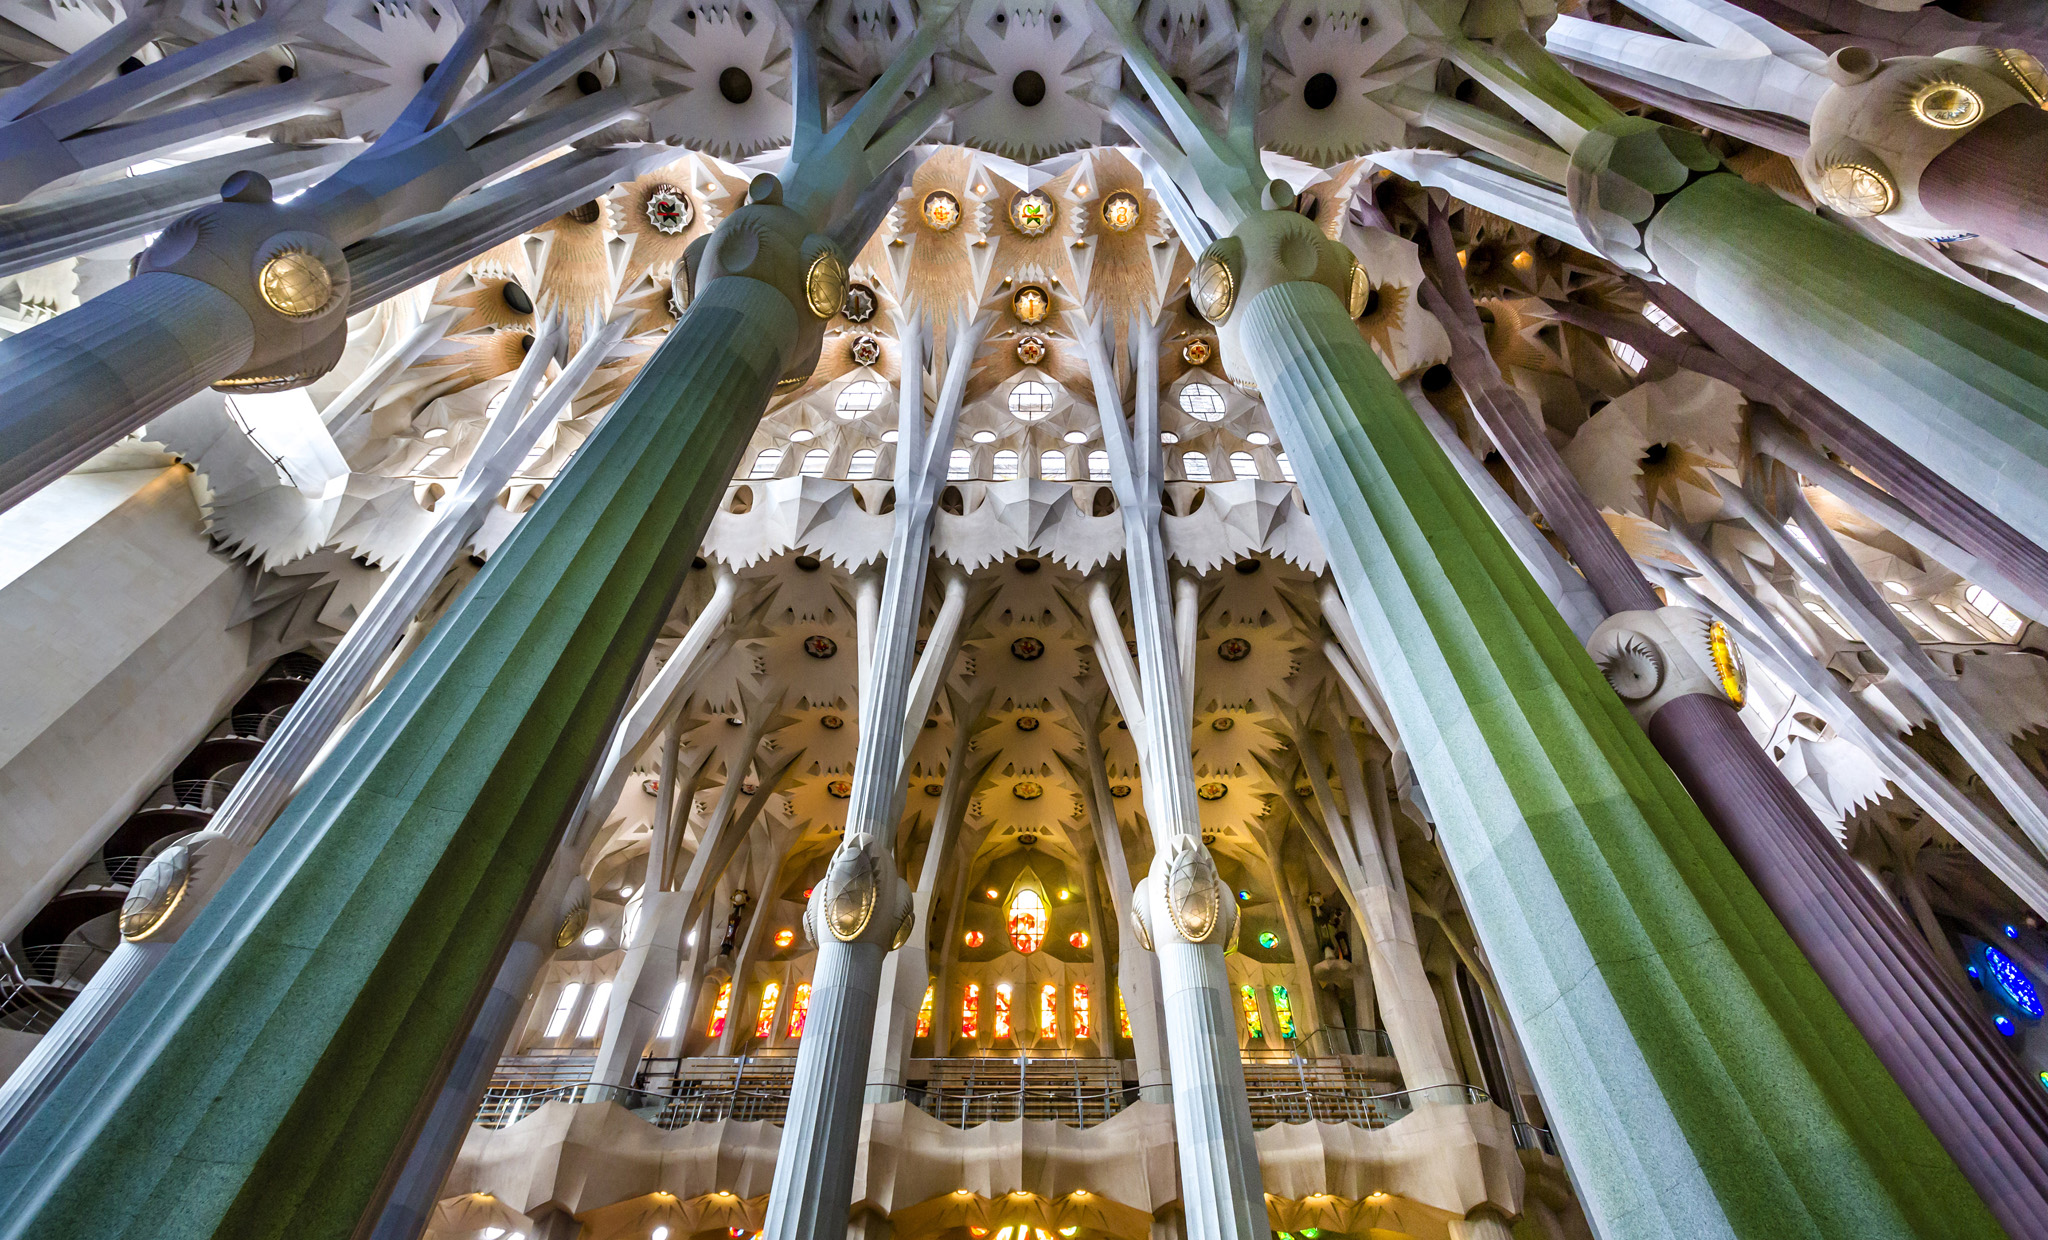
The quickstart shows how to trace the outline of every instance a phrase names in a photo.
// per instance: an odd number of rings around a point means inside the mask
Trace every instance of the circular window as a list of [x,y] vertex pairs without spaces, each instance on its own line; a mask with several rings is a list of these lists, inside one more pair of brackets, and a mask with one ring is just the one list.
[[1024,380],[1013,387],[1009,396],[1009,406],[1012,414],[1022,420],[1033,421],[1043,419],[1052,411],[1053,395],[1049,385],[1035,380]]
[[1218,390],[1206,383],[1192,382],[1180,389],[1178,398],[1182,410],[1189,415],[1203,421],[1214,422],[1222,420],[1226,411],[1224,399]]
[[842,420],[853,420],[871,413],[880,406],[887,394],[883,385],[873,380],[856,380],[843,388],[837,399],[835,413]]

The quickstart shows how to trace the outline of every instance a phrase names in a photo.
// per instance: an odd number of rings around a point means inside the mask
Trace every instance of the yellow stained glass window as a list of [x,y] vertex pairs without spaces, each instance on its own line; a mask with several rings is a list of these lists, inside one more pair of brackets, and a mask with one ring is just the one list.
[[1264,1038],[1262,1019],[1258,1005],[1255,987],[1248,984],[1240,987],[1241,1001],[1246,1020],[1247,1029],[1252,1038]]
[[792,1003],[787,1030],[787,1036],[792,1039],[800,1039],[803,1033],[811,989],[810,983],[799,983],[793,993]]
[[961,1036],[971,1038],[978,1036],[980,987],[975,983],[968,983],[965,989],[963,1000],[961,1023]]
[[921,1038],[930,1036],[933,1018],[935,1001],[935,982],[928,982],[917,1017],[914,1036]]
[[1091,1037],[1089,990],[1086,985],[1077,983],[1072,988],[1071,1000],[1073,1016],[1074,1036],[1081,1038]]
[[1116,990],[1116,1001],[1119,1035],[1125,1039],[1130,1039],[1132,1036],[1128,1012],[1119,986]]
[[1289,993],[1286,987],[1281,985],[1273,985],[1270,990],[1278,1028],[1281,1038],[1289,1040],[1295,1039],[1297,1035]]
[[781,989],[779,983],[770,982],[764,987],[754,1036],[758,1038],[767,1038],[771,1036]]
[[728,980],[721,984],[716,999],[707,1035],[715,1038],[722,1035],[725,1029],[729,1012],[733,986],[732,981]]
[[1008,1038],[1012,1035],[1010,1012],[1011,986],[1007,983],[999,983],[995,989],[994,1036],[999,1039]]
[[1036,952],[1042,945],[1049,928],[1049,914],[1043,899],[1036,890],[1026,887],[1019,890],[1013,899],[1008,912],[1008,931],[1013,945],[1019,952],[1027,955]]

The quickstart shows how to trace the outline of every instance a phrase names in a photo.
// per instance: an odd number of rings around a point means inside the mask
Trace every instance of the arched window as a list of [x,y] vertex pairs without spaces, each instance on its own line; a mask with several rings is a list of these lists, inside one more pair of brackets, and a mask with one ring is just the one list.
[[1106,451],[1097,450],[1089,452],[1087,459],[1089,479],[1095,481],[1111,481],[1109,458]]
[[2024,627],[2024,619],[1982,587],[1970,585],[1965,592],[1965,601],[1974,609],[1986,617],[2008,638],[2017,637]]
[[1182,387],[1179,394],[1179,403],[1185,413],[1200,420],[1210,422],[1220,421],[1225,416],[1226,408],[1222,394],[1214,387],[1202,382],[1191,382]]
[[1190,451],[1183,454],[1182,461],[1184,477],[1190,481],[1209,481],[1211,476],[1207,456],[1198,452]]
[[1042,1038],[1056,1038],[1058,1034],[1058,988],[1056,984],[1048,982],[1040,985],[1039,1002],[1039,1033]]
[[607,1004],[614,983],[607,981],[598,984],[592,992],[590,1000],[577,1031],[578,1040],[593,1039],[602,1031]]
[[864,448],[855,451],[850,457],[847,477],[853,480],[873,479],[877,457],[876,450]]
[[1264,1034],[1262,1018],[1257,999],[1256,988],[1251,985],[1240,985],[1240,998],[1247,1031],[1252,1039],[1264,1039]]
[[555,1006],[543,1031],[543,1037],[549,1039],[557,1038],[565,1031],[583,990],[582,984],[573,982],[565,985],[560,992]]
[[802,1038],[807,1017],[808,1002],[811,991],[811,983],[798,983],[794,990],[787,1029],[787,1037],[793,1040]]
[[962,480],[970,477],[971,465],[971,453],[965,449],[955,449],[950,453],[947,476],[948,480]]
[[1072,986],[1071,1001],[1074,1029],[1074,1035],[1078,1038],[1087,1038],[1092,1036],[1090,1017],[1090,998],[1087,984],[1077,983]]
[[758,453],[748,476],[751,480],[773,478],[780,466],[783,454],[780,448],[765,448]]
[[826,449],[811,449],[805,453],[800,469],[802,476],[813,478],[824,478],[830,455]]
[[1258,477],[1258,468],[1254,457],[1248,452],[1239,451],[1230,454],[1229,459],[1233,477],[1238,479]]
[[[708,1036],[715,1038],[723,1034],[727,1023],[732,995],[733,983],[728,979],[721,984],[707,1031]],[[672,1037],[675,1031],[673,1025],[665,1016],[663,1025],[665,1037]],[[679,983],[677,999],[672,1001],[678,1008],[682,987]]]
[[918,1038],[925,1038],[931,1035],[935,1001],[935,982],[928,982],[916,1020],[914,1036]]
[[1049,914],[1042,896],[1032,888],[1025,887],[1018,890],[1009,907],[1007,920],[1009,936],[1016,950],[1027,955],[1039,950],[1049,929]]
[[1037,421],[1047,416],[1052,411],[1053,395],[1049,385],[1036,380],[1024,380],[1013,387],[1009,395],[1009,408],[1013,415],[1024,421]]
[[976,983],[968,983],[964,991],[961,1020],[961,1036],[965,1038],[973,1038],[978,1035],[980,998],[980,986]]
[[771,1036],[779,1002],[781,988],[779,983],[771,981],[766,984],[763,990],[754,1037],[764,1039]]
[[1012,987],[1008,982],[996,984],[994,996],[995,1005],[993,1027],[993,1036],[997,1039],[1009,1038],[1012,1034],[1011,1021],[1011,999]]
[[1067,476],[1067,461],[1064,452],[1049,449],[1041,454],[1040,477],[1047,480],[1065,480]]
[[1276,457],[1278,466],[1283,480],[1291,483],[1296,481],[1296,476],[1287,453],[1281,451]]
[[839,393],[835,407],[835,415],[842,420],[855,420],[872,412],[880,406],[886,396],[886,389],[878,381],[862,379],[850,383]]
[[997,451],[993,456],[992,473],[994,481],[1005,481],[1017,478],[1021,470],[1021,457],[1016,451],[1006,449]]

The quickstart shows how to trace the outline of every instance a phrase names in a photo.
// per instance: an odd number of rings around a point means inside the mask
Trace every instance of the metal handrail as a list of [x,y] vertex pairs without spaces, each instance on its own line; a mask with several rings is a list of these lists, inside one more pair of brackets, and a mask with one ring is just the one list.
[[1355,1056],[1394,1057],[1390,1037],[1384,1030],[1367,1028],[1323,1027],[1312,1031],[1292,1044],[1295,1054],[1308,1058]]
[[1511,1123],[1515,1144],[1518,1149],[1533,1149],[1552,1156],[1560,1156],[1552,1132],[1548,1129],[1517,1120]]
[[199,780],[173,780],[161,785],[138,806],[137,813],[153,809],[176,808],[196,809],[210,812],[221,805],[234,785],[234,780],[203,779]]
[[17,970],[23,981],[68,988],[83,985],[110,954],[111,950],[79,941],[30,946],[22,950]]

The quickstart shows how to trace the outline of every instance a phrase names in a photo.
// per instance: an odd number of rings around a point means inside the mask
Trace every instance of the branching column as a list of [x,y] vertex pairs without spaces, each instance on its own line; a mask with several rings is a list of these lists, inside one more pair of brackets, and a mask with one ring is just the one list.
[[[1264,1240],[1269,1230],[1238,1043],[1236,1009],[1223,954],[1237,911],[1203,840],[1192,762],[1188,696],[1160,523],[1163,473],[1158,425],[1159,324],[1149,321],[1133,325],[1130,334],[1135,361],[1136,416],[1126,428],[1123,400],[1102,324],[1081,324],[1125,539],[1125,564],[1137,653],[1135,676],[1142,719],[1130,721],[1138,733],[1144,802],[1156,845],[1151,872],[1132,894],[1136,919],[1157,954],[1164,1005],[1184,1209],[1190,1234],[1209,1240]],[[1119,631],[1118,640],[1098,639],[1098,657],[1133,678]]]
[[[857,1138],[886,956],[915,933],[912,890],[899,874],[893,853],[906,790],[903,777],[906,719],[915,673],[933,516],[965,387],[987,320],[957,320],[950,336],[945,375],[934,414],[927,426],[922,382],[924,345],[918,332],[906,333],[902,370],[895,516],[875,625],[872,658],[863,662],[860,734],[844,835],[805,912],[805,931],[818,947],[808,1010],[764,1227],[771,1240],[822,1240],[844,1236],[859,1145]],[[951,651],[927,644],[926,658],[948,657]]]

